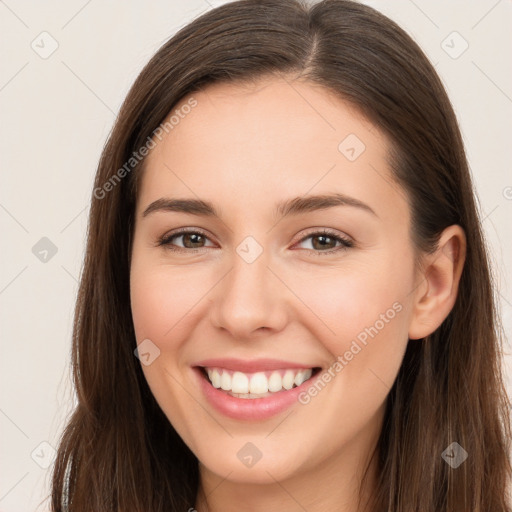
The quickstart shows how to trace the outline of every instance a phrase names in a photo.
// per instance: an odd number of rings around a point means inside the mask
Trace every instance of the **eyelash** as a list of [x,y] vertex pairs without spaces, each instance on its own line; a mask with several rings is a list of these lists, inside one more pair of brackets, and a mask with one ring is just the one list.
[[[326,229],[320,229],[322,230],[312,232],[308,234],[296,243],[301,243],[310,238],[316,236],[327,236],[342,244],[340,247],[323,251],[318,251],[305,249],[320,256],[321,255],[331,254],[346,250],[353,247],[356,244],[347,238],[342,237],[333,231]],[[208,247],[206,247],[193,249],[172,247],[171,240],[182,235],[191,234],[199,234],[206,238],[208,238],[205,233],[198,229],[182,229],[175,232],[162,236],[157,242],[157,246],[165,246],[166,249],[175,252],[198,252]]]

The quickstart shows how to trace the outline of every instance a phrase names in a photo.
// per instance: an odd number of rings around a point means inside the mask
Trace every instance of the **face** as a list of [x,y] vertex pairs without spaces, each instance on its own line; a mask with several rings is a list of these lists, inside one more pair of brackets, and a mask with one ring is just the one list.
[[[311,83],[271,78],[251,86],[215,84],[193,95],[194,108],[182,108],[191,98],[184,98],[174,109],[183,113],[148,155],[137,202],[130,282],[133,319],[144,375],[160,407],[206,471],[239,482],[263,483],[287,479],[342,463],[358,464],[374,446],[381,429],[386,397],[397,375],[407,343],[415,281],[414,254],[409,235],[410,214],[404,191],[393,181],[387,161],[388,141],[371,123],[327,90]],[[183,200],[205,202],[198,206]]]

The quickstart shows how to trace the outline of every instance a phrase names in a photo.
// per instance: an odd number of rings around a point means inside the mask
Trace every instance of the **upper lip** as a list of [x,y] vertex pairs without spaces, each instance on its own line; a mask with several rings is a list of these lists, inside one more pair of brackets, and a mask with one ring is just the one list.
[[303,363],[281,360],[265,358],[249,360],[245,360],[233,358],[214,358],[200,361],[193,365],[194,366],[212,368],[216,367],[234,371],[239,371],[245,373],[253,373],[263,371],[267,371],[283,369],[315,368],[319,366],[308,363]]

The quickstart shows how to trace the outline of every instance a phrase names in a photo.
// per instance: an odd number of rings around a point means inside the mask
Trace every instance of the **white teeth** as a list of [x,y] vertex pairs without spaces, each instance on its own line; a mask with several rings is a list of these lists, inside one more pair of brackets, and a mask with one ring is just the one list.
[[209,376],[213,386],[216,388],[220,388],[221,384],[221,376],[218,370],[214,369],[215,370],[211,370],[211,375],[209,372]]
[[283,385],[283,380],[278,372],[273,372],[268,380],[268,391],[275,392],[279,391],[282,389]]
[[221,389],[227,391],[231,390],[232,381],[231,376],[228,372],[224,371],[223,370],[221,377]]
[[232,377],[231,390],[234,393],[240,393],[244,394],[249,392],[249,380],[247,376],[243,373],[239,372],[234,372]]
[[291,370],[287,370],[284,375],[282,379],[282,383],[283,387],[287,390],[292,389],[292,388],[294,384],[295,373]]
[[269,386],[267,378],[263,372],[259,372],[252,375],[250,379],[250,393],[257,394],[261,394],[269,392]]
[[247,374],[238,371],[232,372],[219,368],[205,368],[210,381],[215,388],[219,388],[234,396],[241,398],[254,398],[266,396],[282,390],[290,390],[295,386],[299,386],[312,376],[312,369],[291,370],[292,369],[269,372],[258,372],[251,374]]
[[304,382],[311,377],[312,372],[311,368],[307,370],[303,370],[299,371],[295,377],[294,381],[297,386],[299,386]]

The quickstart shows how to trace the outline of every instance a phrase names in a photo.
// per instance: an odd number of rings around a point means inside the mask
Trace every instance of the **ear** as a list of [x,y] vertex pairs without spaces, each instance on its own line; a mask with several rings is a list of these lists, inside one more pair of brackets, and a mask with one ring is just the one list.
[[459,283],[466,256],[466,237],[461,225],[452,225],[445,229],[440,236],[438,247],[434,253],[424,256],[422,269],[418,276],[413,306],[413,311],[409,328],[409,339],[420,339],[426,337],[437,329],[449,314],[456,301]]

